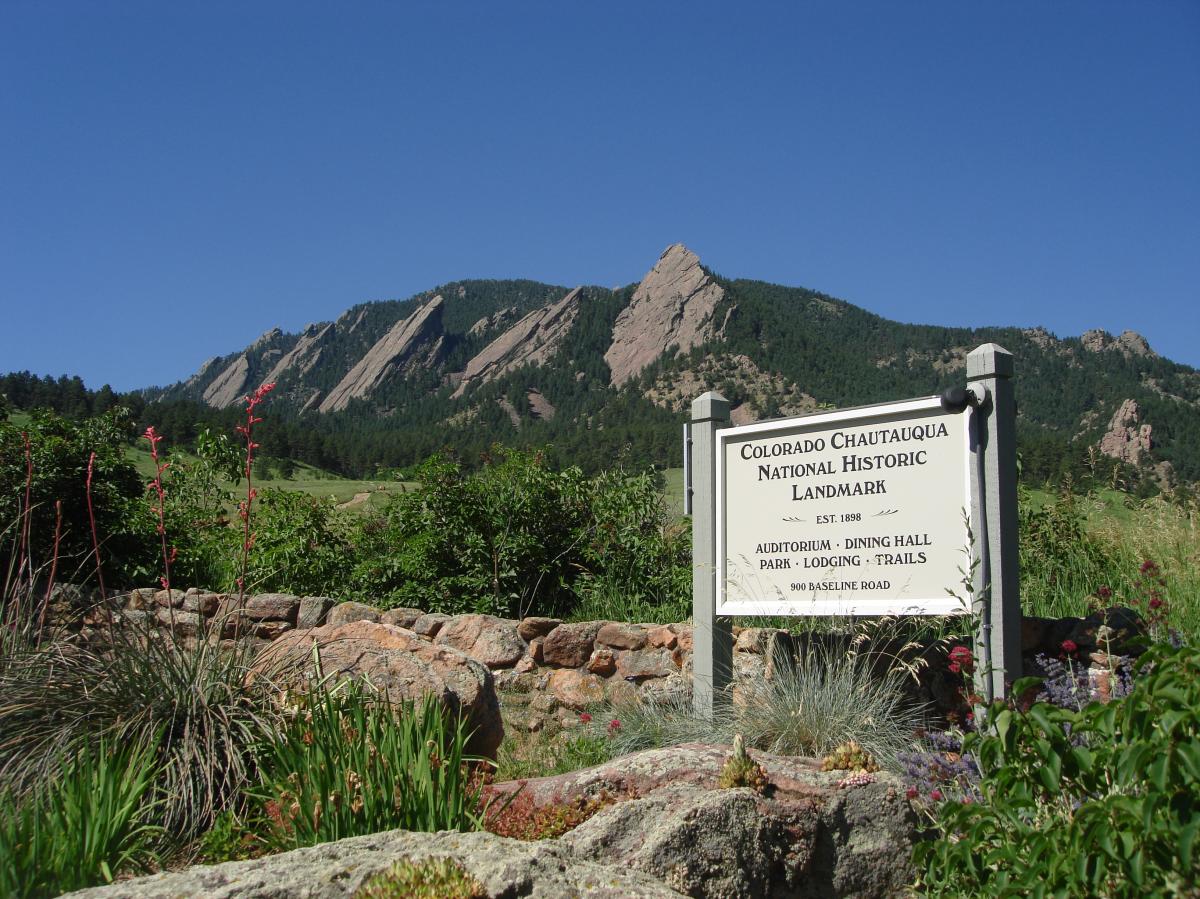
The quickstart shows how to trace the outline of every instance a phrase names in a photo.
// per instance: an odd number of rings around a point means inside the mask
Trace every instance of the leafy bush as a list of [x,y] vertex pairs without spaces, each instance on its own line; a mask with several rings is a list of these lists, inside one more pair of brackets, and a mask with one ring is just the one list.
[[682,595],[690,598],[690,548],[685,531],[669,526],[660,494],[649,476],[631,477],[620,468],[588,480],[576,466],[554,472],[541,453],[496,448],[477,472],[436,456],[417,469],[418,489],[394,497],[384,515],[364,522],[355,543],[354,589],[396,605],[411,605],[447,613],[482,612],[517,618],[527,614],[560,615],[569,612],[580,597],[614,590],[644,603],[677,602]]
[[239,449],[225,435],[215,434],[206,428],[198,432],[190,456],[176,451],[169,454],[169,467],[163,472],[164,508],[164,525],[177,554],[171,566],[175,583],[216,587],[231,584],[234,576],[233,566],[236,555],[236,537],[229,527],[229,509],[234,505],[234,497],[229,485],[238,483],[243,462]]
[[332,689],[319,688],[303,697],[300,711],[277,742],[266,746],[262,764],[263,786],[256,794],[272,824],[266,840],[277,849],[288,849],[397,828],[420,831],[473,830],[480,826],[477,810],[481,781],[473,775],[463,748],[469,735],[464,722],[449,721],[434,696],[419,703],[393,707],[366,685],[347,680]]
[[[1200,650],[1157,646],[1140,659],[1140,674],[1128,696],[1108,704],[1092,703],[1077,711],[1037,702],[1025,712],[996,703],[982,732],[965,736],[962,752],[975,756],[982,775],[975,801],[945,802],[938,808],[935,825],[942,839],[917,846],[915,860],[925,870],[921,885],[927,895],[1028,895],[1149,896],[1194,895],[1200,885],[1197,837],[1200,832]],[[1019,695],[1031,682],[1018,682],[1013,691]]]
[[554,610],[564,606],[568,595],[565,589],[572,563],[579,557],[580,526],[588,516],[586,482],[578,468],[554,473],[540,455],[513,451],[494,457],[477,472],[468,473],[458,464],[435,456],[418,469],[419,489],[396,497],[387,509],[386,522],[357,572],[359,584],[365,591],[386,595],[398,602],[446,612],[484,612],[514,617],[532,606]]
[[57,751],[77,752],[103,738],[115,745],[153,745],[157,764],[155,790],[164,800],[159,812],[166,830],[183,842],[205,829],[222,809],[239,806],[254,773],[252,748],[273,739],[280,719],[262,678],[247,686],[245,677],[254,648],[244,644],[230,650],[205,640],[190,649],[164,638],[153,626],[128,624],[113,631],[114,646],[103,650],[59,642],[18,650],[0,670],[0,780],[24,792],[47,780]]
[[596,475],[587,485],[593,522],[583,546],[582,572],[574,587],[591,620],[656,621],[666,623],[687,620],[691,614],[692,586],[692,549],[689,528],[669,520],[659,488],[648,472],[631,477],[620,465]]
[[330,595],[344,591],[347,572],[347,544],[345,529],[331,500],[320,499],[301,492],[268,488],[259,493],[253,521],[253,543],[245,576],[246,592],[266,592],[285,591],[302,595]]
[[[93,548],[85,494],[89,456],[96,453],[92,485],[93,506],[99,533],[103,536],[102,557],[106,582],[111,585],[149,579],[155,563],[154,528],[142,501],[144,487],[135,468],[124,458],[123,447],[132,428],[125,410],[114,410],[97,417],[77,423],[48,412],[34,413],[28,425],[22,428],[0,420],[0,521],[7,527],[23,518],[27,478],[29,482],[28,544],[24,548],[26,558],[46,563],[54,556],[56,528],[61,534],[58,542],[59,572],[73,579],[77,572],[88,578],[94,573]],[[10,571],[20,548],[16,527],[0,551],[0,570]],[[56,526],[56,502],[61,502],[62,526]],[[27,460],[25,434],[30,440]]]
[[0,793],[0,895],[15,897],[48,897],[113,880],[118,872],[135,871],[151,858],[151,848],[159,830],[148,822],[153,811],[154,749],[152,745],[114,744],[103,740],[70,756],[55,755],[55,773],[24,796],[8,791]]

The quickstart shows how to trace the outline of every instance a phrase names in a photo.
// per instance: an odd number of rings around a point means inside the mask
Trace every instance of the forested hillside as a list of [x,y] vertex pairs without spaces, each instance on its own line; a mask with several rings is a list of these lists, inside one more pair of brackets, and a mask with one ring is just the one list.
[[[16,409],[43,406],[76,416],[126,404],[139,424],[151,422],[172,441],[186,443],[205,425],[231,429],[240,415],[239,398],[267,379],[277,383],[261,433],[264,452],[356,476],[413,464],[446,447],[470,464],[493,444],[548,447],[553,458],[595,471],[622,454],[636,465],[680,465],[680,430],[689,400],[705,389],[718,388],[732,401],[735,422],[939,392],[964,381],[964,355],[980,343],[997,342],[1015,354],[1024,476],[1037,481],[1094,475],[1149,486],[1200,479],[1200,373],[1158,356],[1132,331],[1115,338],[1097,330],[1062,340],[1043,330],[1006,327],[958,328],[896,323],[815,290],[717,276],[680,244],[668,249],[641,283],[619,289],[562,287],[521,280],[456,281],[406,299],[356,305],[331,322],[310,325],[297,335],[271,330],[243,350],[212,360],[186,382],[119,397],[106,387],[88,392],[78,378],[40,379],[22,372],[0,378],[0,391]],[[1133,399],[1153,448],[1131,461],[1099,458],[1094,448],[1121,403]]]

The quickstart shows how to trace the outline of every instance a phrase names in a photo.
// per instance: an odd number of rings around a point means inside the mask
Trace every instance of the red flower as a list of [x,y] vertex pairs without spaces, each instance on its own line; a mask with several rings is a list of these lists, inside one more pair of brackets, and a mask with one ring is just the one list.
[[608,727],[609,731],[614,733],[621,728],[621,723],[618,719],[614,718],[609,722]]
[[949,669],[954,673],[959,673],[960,671],[971,672],[973,668],[974,661],[972,652],[968,647],[961,645],[956,645],[950,650],[949,655],[950,662]]
[[1164,601],[1158,596],[1152,596],[1148,603],[1149,609],[1156,610],[1160,608],[1164,605]]
[[1145,574],[1152,574],[1157,572],[1158,566],[1153,560],[1147,559],[1141,565],[1139,569],[1140,573]]
[[913,800],[917,798],[920,792],[914,787],[909,787],[906,791],[906,799]]
[[1102,599],[1106,600],[1112,598],[1113,592],[1111,588],[1107,586],[1101,586],[1097,591],[1097,596]]
[[1078,647],[1076,643],[1070,639],[1066,639],[1061,644],[1061,651],[1069,655],[1073,655],[1078,651]]
[[584,712],[579,715],[579,721],[583,724],[588,724],[592,721],[592,717],[588,712]]
[[933,789],[930,794],[930,798],[934,801],[940,801],[944,798],[942,792],[938,789]]

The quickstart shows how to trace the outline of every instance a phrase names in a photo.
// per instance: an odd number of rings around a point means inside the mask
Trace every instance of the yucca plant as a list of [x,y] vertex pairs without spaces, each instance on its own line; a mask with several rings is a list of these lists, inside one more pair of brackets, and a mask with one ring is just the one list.
[[416,704],[392,705],[368,684],[348,679],[335,686],[318,686],[302,698],[299,710],[280,740],[266,747],[262,765],[263,786],[257,794],[272,825],[268,841],[281,850],[398,828],[417,831],[474,830],[480,826],[479,797],[482,784],[463,749],[470,734],[463,721],[449,719],[434,696]]
[[152,847],[161,829],[149,822],[155,817],[157,801],[152,798],[155,775],[155,754],[153,744],[118,744],[102,741],[71,755],[54,755],[55,772],[22,796],[10,791],[0,793],[0,895],[15,897],[47,897],[113,880],[118,872],[140,870],[152,857]]
[[162,636],[154,626],[128,623],[113,630],[111,645],[96,647],[58,641],[17,649],[0,668],[0,782],[23,794],[49,777],[56,751],[76,752],[102,738],[119,745],[153,745],[157,761],[156,792],[163,800],[159,813],[165,829],[182,844],[202,832],[222,809],[241,806],[244,788],[254,781],[253,747],[274,740],[283,719],[271,697],[268,679],[245,680],[254,648],[241,645],[230,648],[205,639],[188,648]]

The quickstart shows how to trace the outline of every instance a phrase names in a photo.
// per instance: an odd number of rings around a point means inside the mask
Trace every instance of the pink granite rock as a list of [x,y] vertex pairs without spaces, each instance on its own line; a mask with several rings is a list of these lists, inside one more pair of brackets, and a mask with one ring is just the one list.
[[490,668],[510,668],[526,655],[527,647],[513,622],[488,615],[476,614],[467,614],[453,617],[442,625],[436,636],[435,643],[453,646]]
[[493,759],[504,734],[493,677],[487,667],[451,646],[431,643],[406,630],[390,625],[363,620],[351,623],[290,632],[277,639],[257,657],[250,676],[265,675],[297,689],[304,689],[313,677],[313,648],[316,643],[323,677],[337,679],[349,678],[366,679],[395,703],[421,699],[425,694],[434,694],[449,713],[463,715],[474,732],[467,751]]

